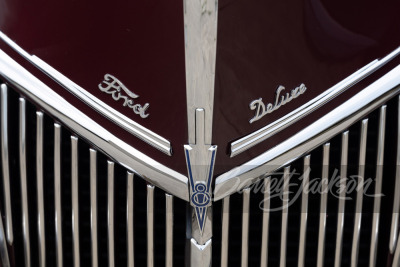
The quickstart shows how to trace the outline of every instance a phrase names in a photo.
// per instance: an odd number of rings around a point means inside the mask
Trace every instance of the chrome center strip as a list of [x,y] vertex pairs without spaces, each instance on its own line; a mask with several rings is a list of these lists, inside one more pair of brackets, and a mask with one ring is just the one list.
[[150,145],[156,148],[162,152],[170,156],[172,155],[172,149],[169,141],[144,127],[112,108],[89,92],[72,81],[39,58],[34,55],[29,54],[4,34],[0,30],[0,38],[27,60],[54,80],[89,106],[130,133],[134,135]]
[[30,73],[1,50],[0,51],[0,76],[4,77],[14,88],[20,91],[51,115],[71,129],[78,135],[87,140],[117,162],[131,171],[135,172],[154,185],[178,197],[187,201],[189,199],[188,192],[188,181],[187,177],[163,165],[144,154],[113,135],[57,94],[46,85]]
[[191,266],[211,266],[212,208],[212,191],[211,187],[217,146],[212,146],[212,127],[214,95],[217,31],[218,9],[218,0],[184,0],[185,61],[188,128],[188,144],[184,146],[186,162],[188,171],[190,203],[193,209],[196,218],[192,221]]
[[382,59],[373,61],[329,89],[325,91],[315,98],[281,118],[254,132],[236,141],[231,143],[231,152],[230,156],[233,157],[247,150],[281,131],[319,108],[351,87],[382,67],[400,54],[400,47]]
[[216,179],[214,195],[214,199],[218,200],[242,189],[259,180],[262,176],[267,175],[283,166],[284,166],[321,144],[328,140],[339,132],[345,129],[379,106],[387,100],[396,95],[400,90],[400,64],[392,70],[347,101],[309,126],[305,128],[290,138],[252,160],[221,175]]
[[217,27],[218,9],[218,0],[184,0],[184,15],[185,37],[185,53],[186,75],[187,110],[188,116],[188,124],[189,144],[195,144],[195,112],[198,107],[204,109],[205,115],[205,144],[211,144],[212,136],[212,121],[214,97],[215,64],[216,60]]

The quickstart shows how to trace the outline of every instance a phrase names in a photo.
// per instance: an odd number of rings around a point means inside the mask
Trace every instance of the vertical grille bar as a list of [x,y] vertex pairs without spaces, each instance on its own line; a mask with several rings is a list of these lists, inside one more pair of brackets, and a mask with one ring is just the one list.
[[57,251],[56,255],[57,259],[57,267],[63,267],[63,258],[62,235],[62,220],[61,197],[61,126],[55,122],[54,127],[54,187],[55,187],[54,191],[55,201],[55,221],[56,243]]
[[400,238],[400,233],[399,231],[399,236],[397,237],[397,245],[395,247],[395,253],[394,255],[392,267],[399,267],[400,265],[400,242],[398,242],[398,241]]
[[173,196],[169,194],[165,193],[166,203],[166,262],[165,266],[168,267],[172,267],[173,265],[173,210]]
[[127,205],[126,203],[127,211],[127,251],[128,263],[128,267],[134,267],[134,209],[134,193],[133,195],[134,189],[133,191],[134,187],[133,173],[129,172],[127,172]]
[[385,133],[386,111],[386,104],[380,108],[379,129],[378,142],[376,172],[375,196],[374,201],[374,206],[371,237],[370,254],[370,259],[369,266],[374,267],[376,264],[376,260],[378,241],[379,220],[381,199],[380,195],[382,190],[382,175],[383,169],[384,151]]
[[0,211],[0,261],[1,259],[0,264],[3,267],[10,267],[10,263],[8,255],[7,244],[6,238],[3,226],[2,215]]
[[29,221],[28,198],[27,184],[26,149],[26,104],[25,99],[19,97],[19,143],[20,165],[21,190],[22,212],[22,218],[23,232],[24,246],[25,266],[31,266],[30,245]]
[[260,267],[267,267],[268,263],[268,249],[269,229],[269,225],[270,215],[269,211],[270,207],[270,181],[271,177],[268,177],[264,179],[264,193],[263,208],[262,229],[261,260]]
[[250,208],[249,210],[250,204],[250,188],[247,188],[243,190],[243,202],[242,223],[242,236],[241,257],[241,266],[243,267],[247,267],[248,265],[248,244],[249,224],[249,218]]
[[43,169],[43,122],[44,116],[42,112],[38,111],[36,114],[36,123],[37,127],[36,132],[36,163],[37,185],[37,198],[38,218],[37,216],[38,222],[38,231],[39,253],[39,266],[44,267],[46,266],[46,257],[45,234],[45,221],[44,204]]
[[344,220],[345,202],[346,190],[347,173],[348,155],[348,147],[349,131],[347,131],[342,134],[341,164],[340,176],[340,191],[338,207],[337,230],[336,240],[335,261],[335,267],[341,267],[342,247],[343,236]]
[[147,185],[147,266],[149,267],[153,267],[154,265],[154,186],[150,185]]
[[301,208],[301,220],[300,229],[299,246],[298,267],[304,267],[305,262],[306,240],[306,234],[308,214],[308,194],[309,186],[310,164],[310,155],[308,155],[304,157],[303,170],[302,193]]
[[2,157],[2,164],[3,182],[3,186],[5,215],[6,221],[5,219],[6,237],[7,241],[10,246],[13,245],[13,239],[14,241],[13,232],[12,216],[11,201],[10,180],[9,163],[8,140],[8,89],[5,84],[1,84],[1,131],[1,141],[2,149],[1,147]]
[[317,267],[323,267],[324,263],[325,242],[326,222],[327,205],[328,189],[329,162],[329,158],[330,144],[328,143],[323,146],[323,159],[322,174],[321,185],[322,191],[321,193],[320,210],[319,231],[318,238]]
[[284,168],[284,172],[283,176],[284,182],[282,205],[282,218],[281,237],[280,258],[280,267],[285,267],[286,265],[286,260],[287,240],[288,218],[289,193],[290,171],[290,166]]
[[98,235],[97,226],[97,153],[95,149],[90,149],[90,188],[91,210],[91,241],[92,245],[91,249],[92,259],[92,267],[98,267],[98,240],[97,233]]
[[395,185],[394,196],[393,209],[392,220],[389,245],[390,253],[393,254],[396,246],[398,233],[399,223],[400,200],[400,98],[399,96],[398,103],[398,117],[397,124],[398,122],[397,129],[397,147],[396,168]]
[[227,267],[228,265],[228,252],[229,232],[229,221],[230,197],[228,196],[223,199],[222,207],[223,205],[222,214],[222,229],[221,248],[221,267]]
[[71,136],[71,187],[72,195],[71,193],[72,199],[72,223],[73,245],[73,261],[75,267],[80,267],[80,255],[79,232],[79,206],[78,183],[78,138],[74,136]]
[[108,251],[109,267],[114,267],[115,265],[114,244],[114,162],[108,160],[107,162],[108,170]]
[[351,267],[356,267],[358,263],[358,258],[359,244],[361,224],[362,215],[363,193],[363,187],[361,191],[359,186],[364,184],[365,167],[366,151],[367,134],[368,124],[368,119],[364,119],[361,123],[360,146],[359,156],[358,179],[358,188],[356,200],[356,207],[354,224],[352,245],[351,260]]

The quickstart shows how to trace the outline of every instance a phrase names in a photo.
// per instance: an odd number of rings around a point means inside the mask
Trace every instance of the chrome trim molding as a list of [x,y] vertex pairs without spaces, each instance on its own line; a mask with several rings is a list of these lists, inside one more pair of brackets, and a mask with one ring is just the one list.
[[216,180],[214,194],[214,199],[219,200],[250,185],[274,171],[300,157],[314,148],[328,140],[339,132],[344,130],[370,112],[381,105],[387,100],[396,95],[400,90],[400,64],[382,77],[348,100],[321,118],[311,125],[305,128],[293,136],[257,157],[252,160],[221,175]]
[[[185,63],[186,79],[186,91],[188,126],[188,145],[184,146],[188,172],[190,200],[196,219],[191,218],[192,238],[191,266],[211,266],[212,211],[211,182],[215,160],[216,146],[212,146],[212,130],[214,95],[216,54],[218,9],[218,0],[184,0]],[[194,254],[198,259],[194,259]]]
[[27,60],[47,75],[81,100],[86,104],[98,112],[111,121],[115,123],[133,135],[164,153],[168,155],[172,155],[172,150],[170,142],[164,138],[137,123],[111,107],[63,75],[38,57],[29,54],[4,34],[0,30],[0,38]]
[[178,197],[187,201],[189,200],[188,187],[188,179],[183,175],[165,166],[140,152],[120,139],[111,134],[105,129],[69,103],[53,91],[46,85],[30,73],[6,54],[0,50],[0,75],[4,77],[11,85],[23,93],[46,111],[50,115],[54,116],[58,120],[84,139],[98,148],[112,159],[127,168],[127,169],[136,173],[154,185]]
[[190,259],[190,266],[193,267],[211,267],[212,247],[212,239],[210,239],[203,245],[199,245],[193,237],[190,241],[190,252],[191,250]]
[[212,138],[212,123],[214,96],[215,68],[216,58],[218,6],[218,0],[184,0],[185,53],[186,77],[187,110],[188,118],[188,124],[189,144],[195,144],[195,117],[196,109],[203,108],[205,115],[205,143],[210,145]]
[[382,59],[373,61],[332,87],[322,93],[310,101],[286,115],[262,128],[238,140],[231,143],[231,151],[230,156],[233,157],[245,151],[272,136],[291,125],[297,121],[311,113],[328,102],[371,74],[389,62],[400,54],[400,47]]

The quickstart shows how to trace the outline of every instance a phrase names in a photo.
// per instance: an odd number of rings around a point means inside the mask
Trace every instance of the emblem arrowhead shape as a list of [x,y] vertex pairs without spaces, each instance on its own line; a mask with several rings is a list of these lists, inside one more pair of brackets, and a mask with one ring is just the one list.
[[196,144],[184,145],[190,188],[190,203],[194,208],[200,231],[202,234],[205,225],[207,213],[207,207],[211,206],[212,197],[211,194],[211,186],[215,161],[215,155],[218,147],[209,144],[205,144],[204,139],[204,109],[196,109]]

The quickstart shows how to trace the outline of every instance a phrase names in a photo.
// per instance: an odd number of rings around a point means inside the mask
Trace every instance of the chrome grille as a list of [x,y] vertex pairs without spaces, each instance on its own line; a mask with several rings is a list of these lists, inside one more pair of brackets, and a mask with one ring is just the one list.
[[2,166],[3,172],[1,186],[1,209],[4,216],[6,238],[9,248],[11,266],[137,266],[184,265],[184,249],[186,241],[186,202],[172,196],[153,186],[109,159],[103,154],[35,107],[11,88],[2,83],[1,92]]
[[[40,111],[11,89],[2,84],[1,91],[2,164],[3,207],[7,242],[12,245],[10,262],[15,262],[15,266],[118,266],[123,265],[136,266],[183,266],[186,237],[186,202],[178,200],[149,184],[110,160],[104,155]],[[215,203],[214,235],[213,258],[214,266],[236,266],[240,262],[242,266],[379,266],[386,262],[398,265],[400,249],[397,244],[398,228],[399,191],[393,189],[398,187],[399,136],[398,125],[399,116],[385,116],[399,113],[397,97],[308,155],[279,170],[282,174],[265,177],[262,184],[268,189],[254,194],[257,184],[243,190],[242,194],[236,194]],[[309,195],[302,191],[295,203],[288,187],[282,187],[282,199],[269,199],[272,193],[270,181],[274,178],[295,183],[295,188],[308,188],[308,181],[323,180],[322,187],[326,188],[336,168],[341,178],[338,186],[345,184],[347,176],[357,175],[357,184],[363,184],[368,176],[375,179],[369,193],[385,193],[383,198],[368,198],[360,191],[347,194],[352,200],[337,199],[326,193]],[[261,212],[258,205],[263,198],[262,207],[267,208],[283,205],[284,209],[277,212]],[[290,175],[296,170],[302,174],[302,180]]]
[[[398,232],[399,192],[398,188],[399,163],[399,98],[396,97],[361,120],[308,154],[277,171],[276,174],[266,177],[238,193],[232,195],[215,204],[214,210],[221,213],[221,222],[217,214],[214,223],[214,232],[222,231],[221,237],[216,235],[214,245],[220,240],[219,248],[214,248],[214,255],[221,252],[220,262],[214,259],[214,265],[227,266],[237,266],[239,261],[241,266],[390,266],[399,266],[400,248],[397,242]],[[277,197],[276,181],[283,183]],[[316,183],[322,189],[316,193],[311,192]],[[351,190],[355,186],[361,186],[361,190]],[[382,192],[383,197],[372,197],[371,195],[379,196]],[[264,212],[260,208],[270,209]],[[276,211],[276,207],[284,207]],[[346,191],[340,189],[346,187]]]

